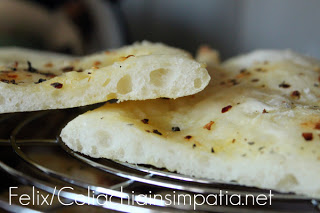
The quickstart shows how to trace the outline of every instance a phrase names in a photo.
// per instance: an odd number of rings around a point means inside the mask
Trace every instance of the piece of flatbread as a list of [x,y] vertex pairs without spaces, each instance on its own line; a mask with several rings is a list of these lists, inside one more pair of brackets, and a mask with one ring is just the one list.
[[[208,69],[214,77],[207,88],[198,94],[173,100],[155,100],[128,102],[117,104],[107,104],[102,107],[79,116],[70,122],[62,131],[61,136],[63,141],[72,149],[93,157],[101,157],[134,163],[148,164],[158,167],[164,167],[169,170],[192,176],[225,181],[236,181],[242,185],[273,189],[283,192],[293,192],[310,196],[320,198],[320,118],[319,61],[288,51],[263,50],[255,52],[228,60],[219,67]],[[200,55],[199,59],[213,58],[209,55]],[[216,60],[210,64],[217,64]]]
[[118,49],[84,57],[78,58],[50,53],[17,48],[8,48],[0,49],[0,113],[76,107],[107,101],[111,99],[118,99],[118,101],[152,99],[162,97],[175,98],[197,93],[206,87],[210,79],[204,64],[198,63],[185,51],[158,43],[143,42]]

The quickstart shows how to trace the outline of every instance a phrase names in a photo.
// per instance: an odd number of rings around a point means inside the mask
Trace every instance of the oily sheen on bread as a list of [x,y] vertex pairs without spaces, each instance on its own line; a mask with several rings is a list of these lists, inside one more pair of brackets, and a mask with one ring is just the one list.
[[[221,65],[209,69],[210,74],[214,76],[208,87],[203,91],[194,95],[173,100],[164,99],[107,104],[102,107],[79,116],[70,122],[62,131],[61,136],[63,141],[72,149],[93,157],[101,157],[133,163],[148,164],[180,173],[197,177],[226,181],[236,181],[242,185],[252,186],[277,190],[283,192],[293,192],[313,197],[320,198],[320,118],[319,61],[290,51],[263,50],[254,52],[228,60]],[[212,58],[206,51],[201,51],[199,59]],[[216,64],[218,59],[214,59],[211,64]]]
[[139,100],[152,99],[161,97],[176,98],[196,93],[204,89],[210,79],[204,65],[195,61],[187,52],[158,43],[143,42],[118,49],[80,58],[18,48],[5,48],[0,50],[0,113],[76,107],[107,101],[111,99],[116,99],[120,102],[126,100]]

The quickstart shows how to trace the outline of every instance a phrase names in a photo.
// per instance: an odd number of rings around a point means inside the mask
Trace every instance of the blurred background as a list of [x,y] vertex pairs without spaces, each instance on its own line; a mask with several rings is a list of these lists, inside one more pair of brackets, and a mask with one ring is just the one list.
[[161,42],[188,50],[194,53],[199,45],[206,44],[220,51],[223,59],[225,58],[255,49],[267,48],[272,49],[291,49],[320,58],[320,0],[271,0],[265,1],[247,0],[101,0],[0,0],[0,46],[10,46],[14,45],[80,55],[110,48],[115,48],[137,41],[146,40]]

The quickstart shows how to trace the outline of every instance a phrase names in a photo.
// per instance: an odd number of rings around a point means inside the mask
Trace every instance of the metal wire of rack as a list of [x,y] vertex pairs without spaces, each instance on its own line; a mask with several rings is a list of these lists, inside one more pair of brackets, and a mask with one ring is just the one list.
[[[8,114],[0,116],[0,144],[0,167],[7,177],[7,183],[0,189],[7,192],[9,186],[19,183],[20,187],[27,186],[38,189],[37,195],[43,194],[59,201],[49,205],[21,205],[21,203],[11,203],[6,197],[7,193],[0,194],[0,208],[12,212],[32,212],[70,210],[84,211],[88,208],[94,208],[98,211],[107,209],[111,211],[134,212],[183,212],[195,210],[205,212],[320,212],[319,201],[314,199],[303,196],[273,192],[272,205],[266,206],[258,206],[251,202],[241,205],[232,205],[225,203],[214,205],[205,204],[195,205],[198,200],[194,199],[183,203],[173,203],[156,195],[170,195],[172,199],[180,195],[190,195],[191,198],[213,194],[217,195],[223,191],[229,195],[237,194],[242,201],[248,193],[255,197],[263,194],[267,195],[269,191],[250,187],[240,186],[236,183],[228,183],[204,179],[199,179],[169,172],[146,165],[136,165],[104,159],[94,159],[71,150],[57,136],[67,121],[87,109],[80,109],[45,111],[41,112]],[[45,160],[34,157],[41,154],[48,159],[49,164],[44,164]],[[62,191],[58,191],[59,187],[67,187]],[[73,166],[67,166],[71,161]],[[102,198],[112,198],[107,201]],[[81,205],[86,203],[86,208]]]

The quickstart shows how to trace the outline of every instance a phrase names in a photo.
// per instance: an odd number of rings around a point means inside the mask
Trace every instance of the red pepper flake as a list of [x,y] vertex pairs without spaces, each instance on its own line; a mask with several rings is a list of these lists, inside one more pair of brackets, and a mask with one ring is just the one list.
[[196,148],[196,144],[193,144],[193,148]]
[[162,133],[155,129],[154,128],[153,133],[160,135],[162,135]]
[[262,113],[268,113],[270,112],[266,111],[266,108],[265,110],[264,108]]
[[232,143],[235,143],[236,139],[234,139],[233,138]]
[[311,133],[302,133],[302,135],[306,141],[311,141],[313,138],[313,134]]
[[50,62],[44,65],[46,67],[53,67],[53,64]]
[[314,129],[320,130],[320,122],[318,122],[317,124],[316,122]]
[[141,123],[148,124],[149,120],[150,119],[142,119],[141,121],[143,122]]
[[130,57],[136,57],[133,55],[129,55],[125,57],[120,57],[120,61],[123,61],[129,58]]
[[318,80],[320,83],[320,77],[319,75]]
[[19,76],[15,74],[8,74],[6,75],[10,78],[17,78]]
[[221,112],[224,113],[230,110],[232,107],[233,106],[229,105],[227,106],[223,108],[222,108]]
[[150,133],[150,130],[144,130],[149,133]]
[[47,77],[52,78],[56,77],[56,75],[52,74],[46,74]]
[[280,85],[279,83],[279,87],[284,88],[288,88],[291,86],[283,81]]
[[291,97],[294,98],[299,99],[301,94],[300,93],[300,92],[296,90],[291,93]]
[[74,70],[74,67],[72,66],[69,66],[62,68],[62,71],[65,72],[69,72]]
[[214,121],[211,121],[204,126],[203,127],[204,129],[211,130],[211,127],[214,123]]
[[189,140],[190,139],[193,137],[190,135],[185,136],[184,138]]
[[63,86],[63,84],[57,82],[50,84],[50,85],[57,89],[61,89]]
[[93,65],[96,66],[102,65],[101,64],[101,62],[99,61],[95,61]]

